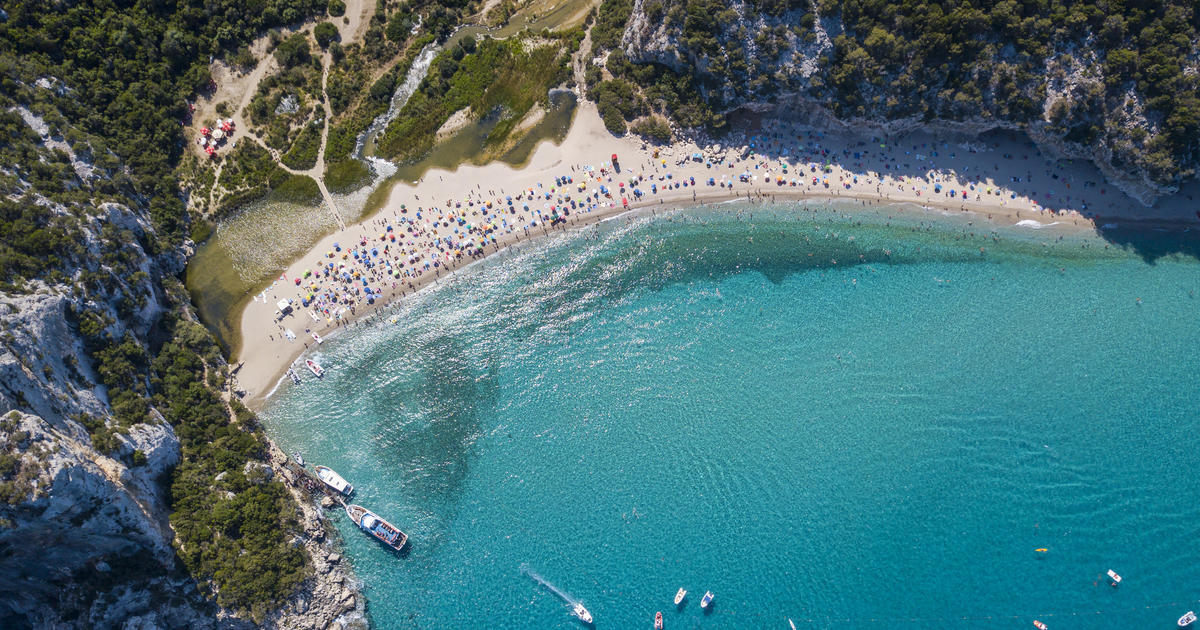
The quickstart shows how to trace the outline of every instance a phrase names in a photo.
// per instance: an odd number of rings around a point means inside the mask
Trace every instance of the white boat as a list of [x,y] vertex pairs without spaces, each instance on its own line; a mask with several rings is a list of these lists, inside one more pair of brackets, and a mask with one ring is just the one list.
[[584,607],[582,603],[576,602],[573,607],[572,612],[578,619],[584,623],[589,624],[593,623],[593,618],[589,611]]
[[1179,627],[1188,627],[1192,625],[1197,619],[1197,615],[1192,611],[1187,611],[1184,615],[1180,617],[1177,623]]
[[302,467],[306,466],[304,460],[300,452],[293,452],[293,457],[297,464]]
[[290,377],[294,384],[300,384],[301,380],[293,369],[289,368],[286,374]]
[[714,598],[714,594],[710,591],[707,590],[700,603],[701,609],[707,609],[711,604]]
[[1116,586],[1121,583],[1122,579],[1123,578],[1114,571],[1110,569],[1106,571],[1108,576],[1112,581],[1112,585]]
[[328,467],[317,465],[315,468],[318,478],[330,488],[346,496],[350,496],[353,492],[353,486],[349,483],[337,473]]
[[408,540],[407,535],[377,515],[360,506],[351,504],[346,506],[346,511],[351,520],[362,529],[387,545],[398,551],[402,549]]
[[319,344],[323,343],[323,340],[314,330],[311,334],[311,335],[315,341]]
[[792,630],[796,630],[796,628],[792,620],[789,617],[788,622],[789,620],[789,624]]
[[321,366],[312,359],[308,359],[305,363],[310,371],[317,377],[323,377],[324,370]]
[[681,604],[686,596],[687,592],[682,586],[677,592],[674,599],[674,603],[677,607]]

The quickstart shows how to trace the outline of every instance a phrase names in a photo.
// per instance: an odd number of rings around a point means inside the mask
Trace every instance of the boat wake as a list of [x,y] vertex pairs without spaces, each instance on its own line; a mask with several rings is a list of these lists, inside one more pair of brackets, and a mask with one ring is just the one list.
[[534,571],[525,563],[520,566],[521,571],[532,579],[548,589],[563,600],[569,605],[573,607],[581,602],[580,601],[548,581],[539,574]]

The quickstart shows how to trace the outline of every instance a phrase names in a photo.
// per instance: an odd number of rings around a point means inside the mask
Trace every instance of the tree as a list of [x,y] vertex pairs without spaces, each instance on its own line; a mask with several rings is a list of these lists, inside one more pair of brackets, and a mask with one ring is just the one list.
[[601,114],[606,128],[613,134],[617,136],[621,136],[625,134],[627,130],[625,121],[623,116],[618,108],[609,104],[608,106],[601,106]]
[[337,27],[329,22],[321,22],[314,27],[313,34],[318,45],[323,49],[327,48],[334,40],[338,38],[339,34]]
[[291,68],[307,62],[311,59],[311,50],[307,35],[303,32],[299,32],[279,43],[274,52],[277,61],[285,68]]

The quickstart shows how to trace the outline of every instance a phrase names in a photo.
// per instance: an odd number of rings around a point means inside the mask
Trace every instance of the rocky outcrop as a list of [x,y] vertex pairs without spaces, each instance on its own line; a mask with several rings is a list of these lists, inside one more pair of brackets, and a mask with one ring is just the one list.
[[0,343],[0,411],[22,408],[46,418],[59,430],[78,440],[87,440],[87,432],[78,423],[70,422],[65,417],[71,413],[103,414],[106,410],[102,390],[88,384],[96,380],[87,361],[78,360],[83,354],[82,342],[71,330],[66,319],[66,308],[71,302],[67,295],[43,286],[31,294],[19,295],[0,295],[0,326],[6,333]]
[[[72,297],[47,288],[28,295],[0,295],[0,319],[6,332],[0,352],[0,409],[23,409],[0,414],[0,627],[242,628],[254,625],[206,599],[180,565],[174,551],[167,492],[173,468],[181,461],[180,442],[169,424],[153,409],[150,422],[135,425],[115,434],[116,445],[107,456],[96,449],[79,418],[109,416],[105,388],[97,385],[81,341],[67,320]],[[298,542],[308,550],[315,571],[288,601],[265,619],[265,627],[292,628],[354,627],[362,624],[365,603],[320,509],[297,485],[282,453],[272,445],[272,463],[246,462],[247,479],[265,481],[278,477],[287,482],[295,496],[304,534]]]
[[[1016,123],[989,109],[987,103],[1001,100],[995,76],[975,76],[981,92],[980,103],[959,103],[952,90],[939,90],[924,86],[907,88],[922,95],[939,116],[889,117],[886,103],[896,94],[865,82],[859,86],[866,108],[854,115],[834,114],[838,97],[830,87],[828,73],[834,50],[833,39],[847,32],[838,15],[821,15],[818,3],[772,15],[743,0],[721,5],[710,40],[686,33],[684,4],[675,0],[635,0],[619,48],[633,64],[658,64],[695,77],[698,89],[710,106],[727,114],[739,109],[762,111],[785,105],[803,105],[817,126],[879,130],[884,133],[939,126],[964,133],[1004,129],[1025,132],[1047,155],[1092,160],[1114,186],[1148,207],[1161,197],[1179,191],[1177,183],[1155,180],[1147,165],[1145,143],[1160,130],[1132,86],[1121,104],[1106,94],[1105,64],[1095,50],[1065,44],[1048,56],[1040,76],[1020,84],[1020,93],[1042,110],[1041,118]],[[1010,68],[1003,52],[992,61],[998,77]],[[1072,134],[1070,126],[1098,128],[1094,136]],[[1063,111],[1070,113],[1066,123],[1060,118]],[[786,116],[794,113],[779,107]]]
[[340,550],[340,540],[326,533],[332,530],[322,508],[300,484],[296,473],[287,466],[288,457],[272,443],[269,454],[272,468],[293,494],[298,506],[298,516],[304,532],[300,543],[304,545],[312,559],[315,576],[305,581],[290,600],[269,616],[266,623],[271,627],[295,629],[344,628],[366,628],[365,601],[360,592],[360,588]]
[[882,136],[897,135],[918,130],[957,137],[976,137],[995,130],[1012,131],[1026,134],[1042,153],[1057,159],[1081,159],[1093,161],[1109,182],[1130,197],[1148,207],[1153,205],[1158,198],[1178,192],[1178,186],[1166,186],[1150,181],[1143,172],[1120,171],[1114,164],[1112,151],[1103,146],[1091,146],[1068,142],[1053,131],[1047,121],[1024,125],[987,118],[977,118],[957,121],[939,120],[926,121],[915,117],[890,120],[882,120],[867,118],[840,119],[819,100],[795,94],[785,94],[770,103],[758,102],[746,103],[730,111],[741,109],[784,119],[797,120],[819,130],[876,134]]
[[116,459],[106,457],[39,416],[12,411],[0,419],[0,444],[6,445],[12,468],[4,484],[3,522],[0,531],[0,620],[7,619],[6,627],[53,627],[68,624],[83,627],[214,627],[214,608],[203,600],[191,579],[177,570],[160,480],[179,457],[179,443],[167,424],[137,426],[136,445],[148,448],[147,464],[131,468]]
[[[188,318],[187,301],[178,279],[191,252],[190,241],[177,248],[163,248],[154,231],[147,201],[130,196],[128,204],[108,202],[67,207],[33,193],[33,202],[70,221],[78,237],[79,252],[54,273],[0,293],[0,628],[250,628],[258,625],[214,604],[185,570],[176,552],[168,493],[173,472],[181,460],[181,443],[174,429],[152,405],[132,422],[116,423],[108,390],[91,353],[102,340],[132,340],[141,351],[162,342],[159,326],[168,310]],[[324,628],[361,618],[364,602],[315,505],[297,496],[298,517],[305,527],[300,543],[309,551],[314,573],[284,606],[267,616],[265,626],[285,628]],[[40,118],[23,109],[18,112],[46,147],[67,153],[82,189],[112,174],[92,167],[51,134]],[[246,462],[246,478],[266,483],[283,472],[281,457],[277,463]],[[143,365],[129,390],[154,391]]]

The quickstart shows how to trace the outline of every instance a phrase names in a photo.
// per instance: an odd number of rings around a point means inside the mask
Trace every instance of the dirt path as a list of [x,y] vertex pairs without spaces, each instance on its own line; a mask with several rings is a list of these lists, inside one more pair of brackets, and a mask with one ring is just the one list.
[[[227,138],[228,147],[232,148],[247,131],[249,126],[244,116],[244,111],[257,92],[260,83],[265,77],[276,69],[274,57],[267,52],[269,45],[269,35],[263,35],[250,46],[251,51],[259,61],[250,72],[240,74],[220,60],[214,61],[210,71],[217,88],[213,95],[197,99],[191,126],[188,131],[189,139],[193,139],[198,135],[200,127],[218,117],[216,105],[223,102],[229,103],[233,110],[229,117],[233,118],[236,124],[235,132]],[[201,157],[207,157],[203,150],[193,143],[193,148]]]
[[340,41],[344,44],[361,41],[364,36],[376,9],[376,3],[371,0],[347,0],[344,18],[334,22],[339,28]]
[[[217,89],[211,96],[198,99],[188,134],[189,138],[196,138],[203,123],[218,118],[216,104],[224,102],[236,106],[230,117],[234,120],[235,129],[228,137],[224,153],[232,151],[240,139],[248,138],[266,149],[280,168],[292,174],[312,177],[317,183],[325,203],[339,225],[344,228],[346,224],[324,182],[325,154],[332,112],[326,88],[333,56],[327,51],[322,54],[321,103],[324,112],[323,125],[316,162],[312,168],[302,171],[292,169],[283,164],[279,153],[271,148],[260,138],[251,132],[245,111],[258,91],[261,81],[278,69],[274,57],[268,53],[270,38],[269,34],[259,37],[251,46],[251,51],[259,61],[251,71],[240,75],[222,61],[213,61],[211,72]],[[360,41],[364,36],[377,5],[369,0],[347,0],[345,18],[329,20],[339,29],[339,40],[344,44]],[[208,210],[212,211],[219,200],[216,194],[224,164],[223,160],[216,168],[213,183],[209,191]],[[281,29],[281,33],[289,35],[295,32],[310,32],[321,19],[304,25],[298,29]],[[197,144],[192,147],[203,158],[207,156]]]

